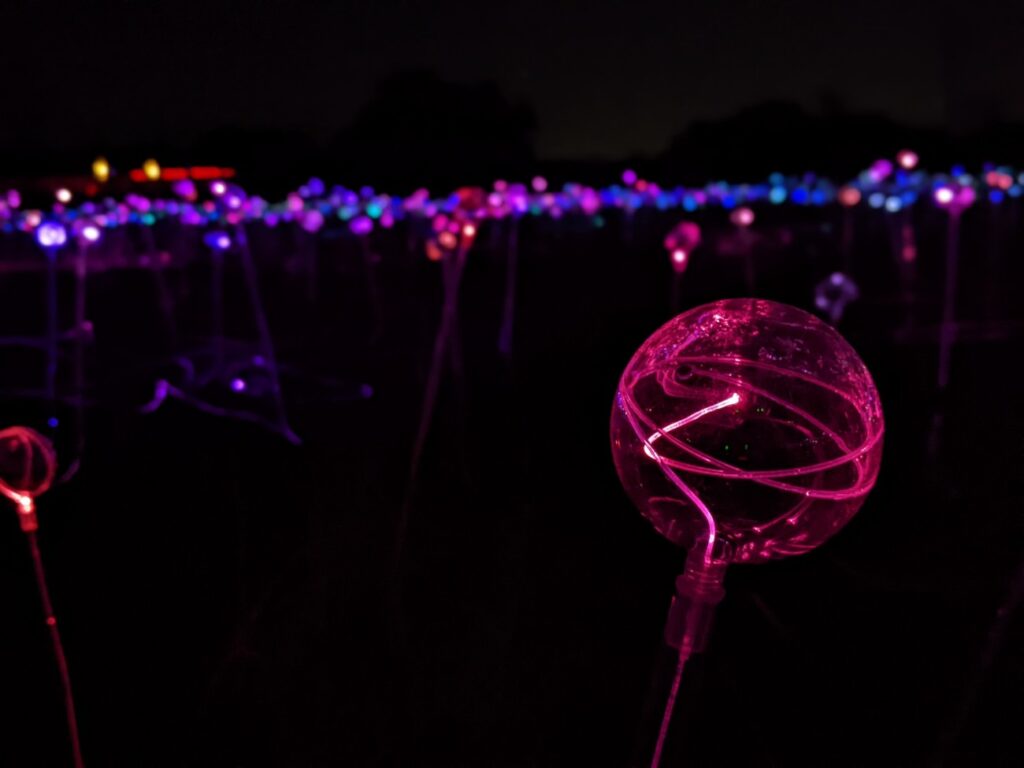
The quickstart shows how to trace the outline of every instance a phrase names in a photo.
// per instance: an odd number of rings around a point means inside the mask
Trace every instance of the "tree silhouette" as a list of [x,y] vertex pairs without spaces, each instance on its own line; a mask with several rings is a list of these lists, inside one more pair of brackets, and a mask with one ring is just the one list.
[[524,105],[510,103],[494,83],[465,84],[446,82],[430,72],[415,71],[396,74],[381,82],[349,126],[340,132],[330,148],[330,160],[340,177],[348,182],[403,186],[428,184],[443,188],[465,184],[487,184],[501,175],[520,176],[532,167],[534,159],[533,138],[536,122],[532,109]]

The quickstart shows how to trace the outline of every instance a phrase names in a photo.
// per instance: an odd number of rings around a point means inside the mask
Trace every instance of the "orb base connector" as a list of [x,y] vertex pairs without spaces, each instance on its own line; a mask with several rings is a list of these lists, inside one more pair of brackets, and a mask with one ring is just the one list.
[[32,499],[27,497],[22,497],[16,500],[18,518],[21,530],[25,533],[30,533],[38,530],[38,521],[34,504]]
[[664,640],[668,646],[677,650],[683,656],[701,652],[706,648],[716,607],[723,600],[725,593],[723,582],[728,560],[705,561],[703,554],[695,549],[688,558],[683,573],[676,578],[676,594],[672,599],[664,631]]

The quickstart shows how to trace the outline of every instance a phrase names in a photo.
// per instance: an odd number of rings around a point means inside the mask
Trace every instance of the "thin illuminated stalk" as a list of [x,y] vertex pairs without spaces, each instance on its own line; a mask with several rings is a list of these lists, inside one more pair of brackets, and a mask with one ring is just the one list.
[[955,306],[959,244],[959,213],[950,211],[948,224],[943,312],[940,333],[940,342],[937,386],[942,391],[949,385],[952,347],[955,334]]
[[441,320],[434,342],[430,366],[411,456],[407,487],[397,526],[395,553],[396,561],[400,560],[404,548],[408,525],[420,464],[436,407],[445,360],[453,331],[457,323],[459,291],[466,261],[468,243],[462,242],[454,252],[450,252],[447,256],[451,261],[449,267],[445,270],[443,282],[444,296]]
[[505,294],[503,305],[503,317],[499,335],[498,348],[503,357],[507,359],[511,358],[518,268],[518,220],[512,217],[508,221],[508,235]]
[[42,605],[45,621],[49,631],[54,656],[61,681],[68,733],[75,768],[84,768],[84,762],[82,756],[76,712],[67,661],[50,596],[35,530],[26,530],[26,535],[33,563],[34,571]]

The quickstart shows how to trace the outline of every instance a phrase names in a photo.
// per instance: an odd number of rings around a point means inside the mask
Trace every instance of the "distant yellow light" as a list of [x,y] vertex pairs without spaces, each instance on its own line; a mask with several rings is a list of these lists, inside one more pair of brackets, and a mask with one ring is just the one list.
[[95,178],[98,182],[103,183],[109,180],[111,170],[108,161],[102,156],[96,159],[92,165],[92,171]]
[[160,179],[161,173],[161,169],[159,164],[156,160],[151,158],[144,162],[142,168],[146,178],[151,181],[156,181]]

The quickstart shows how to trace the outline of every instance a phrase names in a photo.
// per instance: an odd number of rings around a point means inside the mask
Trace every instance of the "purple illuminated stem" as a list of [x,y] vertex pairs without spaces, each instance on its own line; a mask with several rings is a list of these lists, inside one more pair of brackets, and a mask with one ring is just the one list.
[[508,220],[508,248],[505,291],[502,323],[499,334],[498,347],[500,353],[506,360],[511,359],[516,292],[518,252],[518,220],[513,217]]
[[301,443],[300,439],[291,429],[288,423],[281,390],[278,366],[268,323],[261,298],[255,268],[244,225],[239,223],[235,228],[236,238],[240,253],[244,277],[251,308],[256,321],[261,354],[271,378],[271,389],[275,410],[277,426],[287,440],[295,444]]
[[950,725],[943,730],[934,764],[939,767],[945,762],[944,758],[950,754],[971,714],[974,710],[979,691],[989,678],[998,655],[1003,648],[1016,613],[1024,602],[1024,563],[1020,563],[1011,579],[1009,592],[996,611],[984,644],[967,681],[960,705]]
[[947,242],[943,313],[940,331],[940,343],[937,385],[940,390],[944,390],[948,384],[950,376],[951,355],[955,332],[955,304],[959,249],[959,213],[951,210],[949,216]]
[[996,315],[995,311],[998,301],[1000,278],[1000,254],[1002,246],[1003,232],[1001,206],[995,205],[990,205],[990,225],[989,258],[988,295],[985,304],[986,317],[990,322]]
[[913,220],[912,211],[905,208],[902,214],[903,222],[901,227],[902,243],[901,264],[906,283],[907,325],[911,327],[915,326],[915,289],[917,282],[917,272],[916,253],[917,247],[915,230]]
[[854,228],[854,212],[852,206],[844,206],[842,210],[841,241],[841,250],[844,275],[853,276],[853,250]]
[[753,260],[753,256],[749,248],[744,255],[744,268],[745,282],[748,296],[755,296],[755,277]]
[[909,306],[912,299],[912,285],[911,278],[913,267],[904,257],[905,248],[914,241],[909,222],[904,218],[908,216],[908,211],[904,208],[901,212],[887,214],[887,222],[893,259],[896,264],[900,280],[901,300],[904,305]]
[[47,309],[46,362],[45,391],[50,411],[51,417],[56,417],[56,382],[58,362],[58,276],[57,251],[55,247],[46,248],[47,268],[47,297],[46,301]]
[[318,297],[318,257],[317,238],[313,235],[305,233],[300,226],[298,229],[298,233],[304,245],[306,268],[306,275],[307,279],[306,286],[307,298],[311,305],[316,304]]
[[[898,224],[895,215],[889,214],[885,220],[890,242],[890,248],[893,260],[900,266],[900,241],[898,229]],[[900,271],[902,275],[902,269]]]
[[628,206],[624,209],[623,216],[622,234],[624,245],[631,246],[634,240],[635,216],[635,210]]
[[158,295],[158,299],[167,334],[167,339],[172,349],[177,349],[177,332],[174,319],[174,301],[164,273],[164,265],[157,256],[157,251],[153,235],[149,227],[144,227],[146,234],[147,246],[152,256],[150,264],[150,271],[153,276]]
[[452,336],[457,324],[459,290],[465,266],[468,246],[463,242],[454,252],[446,256],[443,281],[444,297],[441,321],[435,338],[430,367],[410,462],[409,479],[404,500],[397,527],[395,559],[400,560],[404,547],[408,524],[420,463],[436,406],[445,359]]
[[371,250],[368,236],[359,236],[362,259],[365,273],[372,316],[372,329],[370,337],[370,343],[375,342],[383,332],[383,314],[376,272],[376,258]]
[[86,292],[88,247],[80,242],[77,247],[75,263],[75,294],[73,338],[74,350],[74,366],[75,440],[75,449],[74,458],[62,476],[59,482],[67,482],[77,471],[84,450],[85,432],[85,345],[90,335],[86,319]]
[[45,622],[49,630],[54,655],[62,685],[69,738],[75,768],[83,768],[84,764],[82,757],[78,727],[67,662],[48,588],[35,530],[25,530],[31,555],[36,579],[44,614]]
[[214,370],[218,376],[223,369],[225,364],[224,309],[223,305],[224,283],[224,254],[215,248],[211,253],[212,263],[211,298],[211,320],[214,349]]

